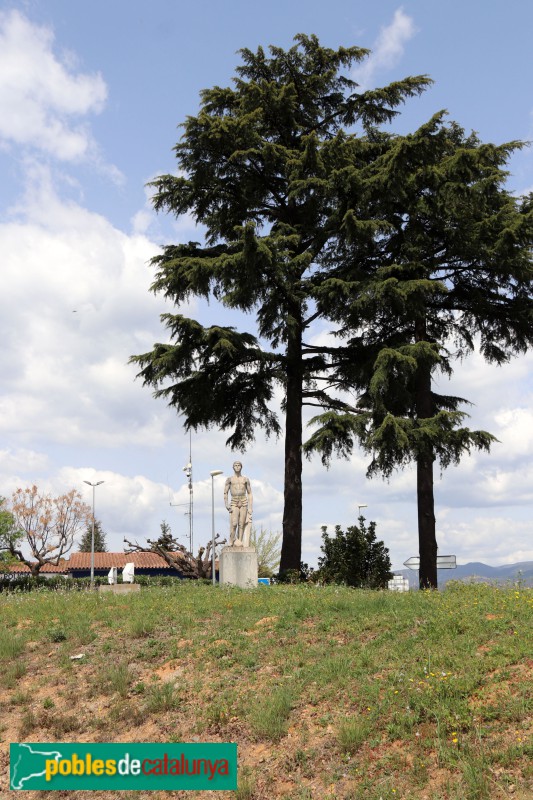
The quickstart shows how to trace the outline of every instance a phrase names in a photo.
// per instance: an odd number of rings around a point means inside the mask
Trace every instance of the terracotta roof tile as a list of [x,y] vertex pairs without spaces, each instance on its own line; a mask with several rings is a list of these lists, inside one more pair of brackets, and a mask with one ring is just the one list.
[[[62,574],[69,572],[69,564],[67,560],[62,559],[58,565],[46,564],[40,570],[41,575],[44,573],[51,574],[49,573]],[[30,573],[29,567],[24,564],[21,563],[17,564],[12,564],[8,567],[10,572],[19,573]]]
[[[104,569],[108,570],[112,567],[123,568],[126,563],[133,563],[136,569],[157,569],[172,570],[163,558],[154,552],[123,553],[95,552],[95,558],[94,562],[95,568],[100,570]],[[62,559],[57,566],[48,564],[41,568],[41,574],[48,574],[52,573],[61,574],[83,570],[89,570],[91,565],[91,554],[86,552],[70,553],[70,559]],[[10,571],[17,573],[30,573],[29,568],[24,564],[10,564]],[[175,553],[176,561],[179,569],[179,562],[183,557],[181,553]]]
[[[96,569],[111,569],[112,567],[123,568],[126,563],[133,563],[137,569],[171,569],[162,557],[155,553],[147,552],[123,553],[95,552],[94,565]],[[73,571],[90,569],[91,563],[91,553],[83,552],[72,553],[68,562],[69,570]]]

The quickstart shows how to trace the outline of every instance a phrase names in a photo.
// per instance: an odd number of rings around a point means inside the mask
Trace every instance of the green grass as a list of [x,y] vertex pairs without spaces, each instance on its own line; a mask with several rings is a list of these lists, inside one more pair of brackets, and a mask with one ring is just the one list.
[[[21,732],[32,740],[111,740],[118,725],[127,720],[128,736],[145,742],[142,725],[149,723],[151,741],[238,741],[242,772],[238,797],[391,798],[441,800],[501,800],[511,784],[518,799],[533,795],[532,753],[533,713],[531,658],[533,591],[450,584],[444,592],[389,593],[352,590],[340,587],[278,586],[256,592],[179,582],[173,586],[148,588],[129,596],[41,591],[27,596],[0,594],[0,679],[3,722],[18,714]],[[80,651],[85,658],[73,663],[69,657]]]
[[179,703],[179,698],[176,687],[173,683],[168,682],[161,684],[157,684],[151,687],[146,698],[146,710],[150,713],[158,713],[170,711],[176,709]]
[[249,716],[249,720],[252,730],[258,737],[278,742],[287,732],[289,716],[295,701],[295,692],[291,687],[285,686],[271,688],[267,693],[265,697],[255,704]]
[[0,629],[0,662],[9,662],[20,656],[24,649],[24,642],[21,637],[13,633],[13,631],[6,628],[4,630]]
[[350,754],[357,752],[368,738],[371,731],[371,727],[367,719],[359,717],[349,718],[340,721],[338,732],[338,741],[342,752]]
[[6,665],[0,676],[0,685],[6,689],[14,689],[19,679],[25,675],[27,670],[26,666],[23,661],[17,660]]
[[116,692],[122,698],[127,697],[131,682],[131,673],[127,664],[123,662],[108,664],[103,666],[98,675],[95,682],[95,688],[106,694]]

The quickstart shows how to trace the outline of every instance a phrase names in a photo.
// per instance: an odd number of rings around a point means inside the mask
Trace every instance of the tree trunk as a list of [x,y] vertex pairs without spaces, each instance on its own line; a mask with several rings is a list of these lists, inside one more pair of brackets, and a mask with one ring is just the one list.
[[434,510],[433,477],[433,457],[419,456],[417,460],[417,493],[419,548],[420,563],[419,572],[419,589],[437,588],[437,568],[436,564],[437,556],[436,525]]
[[[437,588],[437,556],[436,523],[434,509],[433,472],[434,455],[432,449],[428,448],[417,455],[417,493],[419,552],[420,561],[419,572],[419,589]],[[433,417],[434,412],[431,394],[431,365],[424,358],[418,367],[416,391],[416,411],[418,420]],[[427,341],[426,324],[424,319],[416,321],[415,332],[416,342]]]
[[283,533],[279,573],[300,569],[302,544],[302,393],[303,389],[302,338],[301,327],[295,330],[290,329],[287,351],[286,415],[285,426],[285,463]]

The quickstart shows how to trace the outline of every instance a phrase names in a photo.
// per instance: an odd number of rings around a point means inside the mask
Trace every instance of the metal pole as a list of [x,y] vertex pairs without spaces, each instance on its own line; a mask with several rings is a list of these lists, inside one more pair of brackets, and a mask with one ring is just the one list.
[[95,483],[86,480],[83,482],[92,487],[92,524],[91,547],[91,557],[90,580],[90,588],[94,590],[94,565],[95,557],[94,550],[95,528],[95,487],[104,483],[104,481],[99,481]]
[[212,480],[212,581],[213,587],[216,583],[215,564],[215,529],[214,506],[214,479],[215,475],[211,474]]
[[214,504],[214,477],[218,475],[222,474],[223,470],[212,470],[210,473],[212,480],[212,583],[214,586],[216,582],[215,567],[215,527]]
[[194,526],[193,519],[193,478],[192,455],[192,432],[190,429],[189,434],[189,462],[191,466],[191,472],[189,480],[189,525],[190,529],[189,533],[190,543],[190,551],[194,556],[193,546],[194,548],[193,539]]
[[95,559],[94,554],[95,523],[95,484],[92,484],[92,496],[93,500],[92,505],[92,525],[91,548],[91,561],[90,584],[90,588],[94,590],[94,563]]

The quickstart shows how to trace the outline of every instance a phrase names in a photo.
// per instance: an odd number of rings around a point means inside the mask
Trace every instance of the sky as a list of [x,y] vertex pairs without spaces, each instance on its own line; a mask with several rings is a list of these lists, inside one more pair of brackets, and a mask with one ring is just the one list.
[[[379,86],[413,74],[428,74],[435,82],[421,97],[407,101],[392,130],[411,132],[442,108],[467,130],[492,143],[533,139],[533,67],[530,38],[533,27],[533,5],[523,0],[499,0],[382,2],[296,0],[292,2],[136,0],[17,0],[0,4],[0,496],[34,484],[56,495],[76,488],[91,505],[93,491],[83,481],[104,481],[95,491],[96,515],[107,535],[108,550],[122,551],[124,537],[140,542],[157,537],[163,519],[184,544],[190,535],[186,466],[192,451],[194,549],[211,537],[213,496],[216,531],[226,536],[229,524],[223,502],[224,479],[238,457],[254,491],[254,526],[280,532],[283,509],[283,441],[258,437],[245,453],[233,453],[224,445],[228,434],[215,430],[185,434],[180,418],[137,379],[128,359],[167,339],[159,315],[173,308],[149,291],[154,273],[149,262],[165,243],[198,240],[202,233],[187,216],[177,219],[153,213],[147,183],[157,175],[177,171],[173,151],[184,119],[198,112],[201,89],[231,83],[241,47],[290,46],[295,33],[315,33],[326,47],[359,46],[371,48],[371,56],[351,75],[363,87]],[[498,565],[533,559],[531,510],[533,495],[533,356],[529,353],[502,367],[487,366],[477,354],[458,364],[450,382],[442,378],[438,388],[471,400],[469,427],[487,430],[499,438],[490,455],[473,454],[434,478],[439,554],[456,554],[458,563],[477,561]],[[338,460],[326,471],[318,457],[304,463],[303,560],[315,567],[320,554],[321,526],[354,525],[360,511],[375,523],[397,569],[418,551],[414,468],[406,469],[386,481],[364,477],[368,459],[357,450],[349,461]],[[510,160],[508,187],[517,195],[533,189],[533,149],[527,147]],[[208,309],[192,304],[185,310],[205,324],[229,320],[214,303]],[[209,472],[218,468],[225,473],[212,479]],[[322,324],[313,335],[328,333]]]

